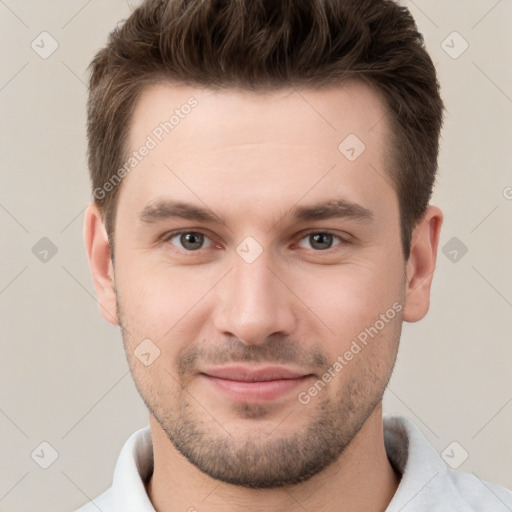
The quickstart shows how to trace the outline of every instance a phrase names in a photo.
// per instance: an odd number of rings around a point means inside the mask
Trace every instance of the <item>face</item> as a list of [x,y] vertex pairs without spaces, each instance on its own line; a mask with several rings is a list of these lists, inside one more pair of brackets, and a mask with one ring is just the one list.
[[[177,450],[203,472],[219,480],[254,488],[274,487],[306,480],[336,460],[379,404],[393,368],[399,343],[405,297],[405,267],[400,240],[398,200],[386,167],[388,128],[384,107],[375,92],[365,85],[353,83],[328,89],[258,93],[158,86],[147,89],[138,102],[131,125],[130,152],[149,145],[150,150],[125,177],[120,190],[116,221],[114,277],[118,314],[129,364],[138,389],[149,410]],[[178,109],[171,129],[164,123]]]

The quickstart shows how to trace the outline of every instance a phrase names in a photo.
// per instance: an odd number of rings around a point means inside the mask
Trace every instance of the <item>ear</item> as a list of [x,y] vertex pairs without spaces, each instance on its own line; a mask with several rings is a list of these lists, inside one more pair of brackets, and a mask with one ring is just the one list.
[[114,287],[114,273],[109,242],[99,209],[95,203],[91,203],[88,207],[85,214],[84,229],[84,240],[96,291],[99,309],[103,317],[110,323],[119,326],[119,322]]
[[429,206],[424,215],[413,231],[412,235],[410,256],[406,264],[406,295],[403,319],[408,322],[417,322],[427,314],[430,304],[430,290],[437,258],[437,252],[443,218],[442,210],[434,206]]

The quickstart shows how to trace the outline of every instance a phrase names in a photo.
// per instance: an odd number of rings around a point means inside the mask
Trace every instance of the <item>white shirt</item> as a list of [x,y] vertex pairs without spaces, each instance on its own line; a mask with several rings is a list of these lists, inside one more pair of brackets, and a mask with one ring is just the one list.
[[[384,414],[383,419],[385,448],[389,461],[402,476],[399,486],[386,512],[512,512],[512,491],[500,485],[482,480],[473,474],[450,469],[413,422],[403,416]],[[123,446],[115,468],[112,486],[98,497],[74,512],[156,512],[146,493],[145,484],[153,468],[153,454],[150,428],[146,427],[133,433]]]

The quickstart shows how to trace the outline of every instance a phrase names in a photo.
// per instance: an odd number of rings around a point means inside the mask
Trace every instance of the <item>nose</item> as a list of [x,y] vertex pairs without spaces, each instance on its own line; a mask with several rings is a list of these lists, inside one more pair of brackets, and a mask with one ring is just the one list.
[[234,336],[247,345],[255,345],[264,343],[269,336],[279,334],[283,336],[291,334],[295,329],[297,311],[294,307],[294,295],[285,285],[282,278],[277,271],[270,267],[270,262],[264,251],[254,262],[248,263],[235,254],[233,268],[216,288],[217,295],[214,316],[214,326],[221,334]]

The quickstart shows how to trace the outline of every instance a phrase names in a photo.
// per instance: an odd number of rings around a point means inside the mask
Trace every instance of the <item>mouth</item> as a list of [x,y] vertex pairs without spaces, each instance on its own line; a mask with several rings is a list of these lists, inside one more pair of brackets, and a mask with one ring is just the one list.
[[269,366],[260,368],[237,366],[233,366],[206,370],[199,375],[217,391],[236,401],[259,403],[267,403],[287,395],[313,377],[313,375],[283,367]]

